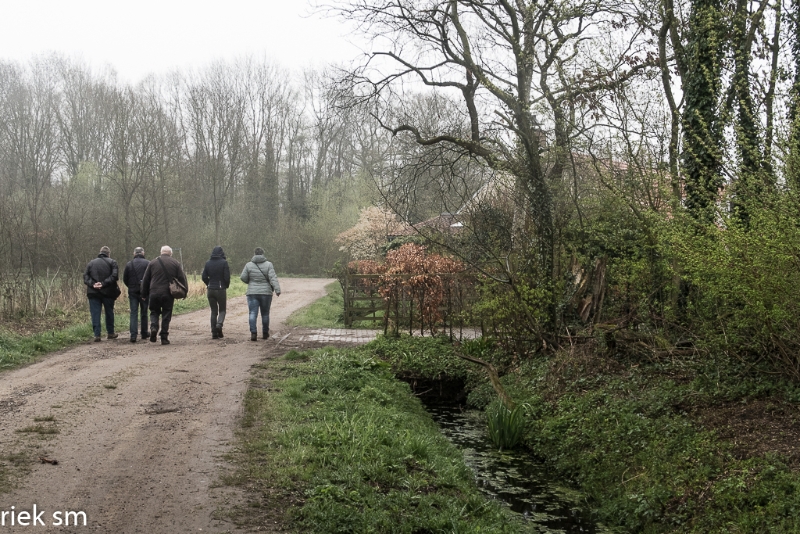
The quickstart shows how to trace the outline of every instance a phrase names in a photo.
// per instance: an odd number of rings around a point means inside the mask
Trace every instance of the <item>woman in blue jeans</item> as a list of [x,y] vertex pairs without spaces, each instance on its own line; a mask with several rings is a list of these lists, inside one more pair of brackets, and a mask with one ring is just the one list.
[[257,318],[260,309],[262,322],[262,339],[269,339],[269,313],[273,294],[280,297],[281,291],[279,282],[272,263],[265,258],[263,248],[255,248],[253,259],[245,265],[240,277],[242,281],[249,285],[246,294],[249,311],[249,324],[251,335],[251,341],[257,341]]

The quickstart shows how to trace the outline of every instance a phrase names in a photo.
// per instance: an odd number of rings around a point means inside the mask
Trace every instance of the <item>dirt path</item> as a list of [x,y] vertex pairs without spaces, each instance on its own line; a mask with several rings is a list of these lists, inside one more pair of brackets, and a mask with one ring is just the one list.
[[[219,504],[227,497],[225,490],[212,487],[227,466],[223,456],[229,449],[252,367],[275,346],[288,314],[326,294],[323,287],[332,280],[316,279],[281,279],[283,294],[272,301],[270,341],[250,342],[245,298],[241,297],[229,301],[224,340],[211,340],[207,309],[173,318],[169,347],[147,341],[131,344],[123,331],[118,340],[90,343],[53,355],[36,364],[0,376],[0,456],[17,455],[32,461],[41,456],[58,460],[58,465],[35,463],[14,492],[0,496],[0,515],[5,511],[44,511],[35,527],[10,527],[11,513],[0,519],[0,532],[25,532],[36,531],[141,533],[236,532],[232,525],[211,517]],[[69,516],[71,525],[77,520],[80,527],[57,527],[56,511],[60,511],[62,524],[67,511],[86,513],[86,528],[81,515]],[[116,313],[126,313],[124,303]],[[53,415],[54,421],[40,421]]]

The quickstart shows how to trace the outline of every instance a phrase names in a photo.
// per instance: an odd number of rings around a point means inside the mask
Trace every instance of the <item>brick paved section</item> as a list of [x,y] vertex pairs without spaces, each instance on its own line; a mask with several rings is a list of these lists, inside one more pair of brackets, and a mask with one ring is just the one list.
[[[383,332],[382,330],[350,329],[314,329],[304,331],[303,335],[296,341],[305,342],[332,343],[343,343],[364,344],[375,339],[377,335]],[[480,331],[476,329],[465,329],[462,334],[464,339],[472,339],[480,336]],[[420,336],[419,332],[414,332],[414,336]],[[454,335],[458,338],[458,333],[454,331]]]
[[330,343],[345,343],[364,344],[375,339],[378,334],[383,332],[379,330],[336,329],[335,329],[316,329],[305,332],[299,341]]

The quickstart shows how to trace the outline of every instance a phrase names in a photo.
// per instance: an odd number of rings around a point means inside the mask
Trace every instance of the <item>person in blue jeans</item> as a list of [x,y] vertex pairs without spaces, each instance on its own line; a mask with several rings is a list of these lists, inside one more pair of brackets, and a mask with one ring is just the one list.
[[253,258],[245,265],[240,277],[242,281],[249,285],[246,294],[249,312],[249,324],[251,335],[251,341],[257,341],[257,320],[259,311],[261,312],[262,326],[262,339],[269,339],[269,315],[273,294],[280,297],[281,291],[279,282],[272,263],[266,260],[263,248],[259,247],[255,249]]
[[84,282],[87,287],[87,292],[95,342],[101,342],[101,313],[104,308],[107,334],[107,339],[116,339],[119,335],[115,333],[114,314],[114,303],[121,292],[118,285],[118,266],[116,261],[110,258],[110,248],[103,245],[98,256],[87,264],[84,274]]
[[[132,260],[127,263],[123,275],[123,282],[127,286],[130,308],[130,342],[136,343],[139,330],[141,326],[141,337],[144,341],[149,335],[148,304],[147,299],[143,299],[141,295],[141,283],[150,261],[145,258],[144,248],[140,247],[136,247],[134,251],[134,256]],[[141,315],[141,320],[139,325],[139,318]]]

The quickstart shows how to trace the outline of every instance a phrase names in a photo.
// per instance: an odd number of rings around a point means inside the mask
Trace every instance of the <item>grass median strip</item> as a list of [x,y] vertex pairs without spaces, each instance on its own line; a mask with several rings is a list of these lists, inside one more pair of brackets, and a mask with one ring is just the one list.
[[496,502],[486,499],[479,491],[461,453],[447,441],[406,384],[396,380],[387,365],[363,350],[324,349],[300,354],[294,350],[281,359],[267,361],[257,370],[253,385],[247,393],[237,476],[230,481],[248,487],[254,496],[250,503],[231,514],[250,525],[279,523],[295,531],[313,533],[344,532],[525,532],[527,527]]

